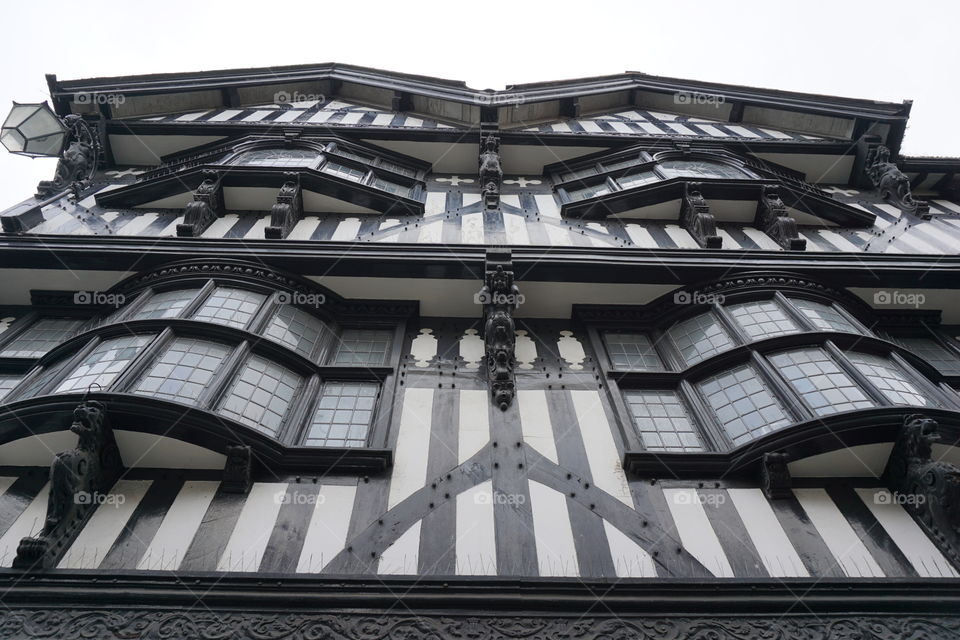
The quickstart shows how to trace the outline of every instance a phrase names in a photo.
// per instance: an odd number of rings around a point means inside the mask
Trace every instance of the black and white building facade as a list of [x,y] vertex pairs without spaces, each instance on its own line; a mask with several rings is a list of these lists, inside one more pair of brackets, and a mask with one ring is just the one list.
[[[64,153],[54,181],[0,213],[0,632],[3,638],[229,638],[694,639],[956,638],[960,629],[960,159],[908,157],[899,152],[912,106],[688,81],[633,73],[480,92],[448,80],[332,64],[64,81],[48,76],[52,109],[62,118],[77,116],[94,132],[96,155]],[[81,162],[94,162],[91,178],[70,182]]]

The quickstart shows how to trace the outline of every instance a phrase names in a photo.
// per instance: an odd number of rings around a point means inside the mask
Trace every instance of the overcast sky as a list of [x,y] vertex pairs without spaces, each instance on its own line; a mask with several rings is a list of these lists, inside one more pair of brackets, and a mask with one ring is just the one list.
[[[685,2],[677,0],[641,2],[432,2],[354,0],[333,2],[203,2],[49,2],[31,0],[4,3],[4,36],[0,48],[0,114],[4,117],[12,100],[27,102],[48,99],[44,73],[54,73],[61,79],[328,62],[339,62],[465,81],[471,87],[501,89],[510,84],[611,74],[629,70],[666,76],[894,102],[915,101],[902,152],[911,155],[960,156],[960,137],[957,126],[960,2],[815,1],[787,2]],[[33,194],[37,181],[52,177],[55,161],[14,156],[0,151],[0,203],[3,209]]]

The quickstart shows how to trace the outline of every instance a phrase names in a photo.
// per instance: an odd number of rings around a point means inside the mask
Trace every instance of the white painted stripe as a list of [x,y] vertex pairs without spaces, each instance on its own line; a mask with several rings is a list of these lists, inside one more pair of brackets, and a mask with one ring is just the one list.
[[243,122],[258,122],[262,120],[269,115],[273,113],[273,110],[258,110],[242,119]]
[[461,216],[461,242],[465,244],[484,244],[483,213],[466,214]]
[[183,223],[185,216],[178,216],[166,227],[160,232],[159,237],[176,236],[176,230],[178,225]]
[[265,228],[270,224],[271,215],[267,215],[260,218],[252,226],[244,236],[244,239],[250,239],[252,240],[265,238]]
[[635,133],[635,130],[633,129],[626,123],[618,121],[611,121],[610,124],[617,132],[626,133]]
[[209,112],[207,111],[203,111],[201,112],[196,112],[182,115],[175,118],[175,121],[182,122],[187,122],[194,121]]
[[359,218],[350,217],[345,219],[340,222],[331,237],[329,241],[340,242],[351,242],[356,241],[361,226],[361,222]]
[[810,577],[808,572],[782,527],[761,489],[754,488],[728,489],[727,493],[734,505],[769,575],[776,577]]
[[338,124],[355,124],[359,122],[361,118],[365,115],[365,112],[350,112],[345,114]]
[[856,492],[921,577],[934,578],[946,577],[951,578],[959,577],[957,573],[935,545],[903,507],[895,502],[893,494],[884,488],[857,488]]
[[372,126],[390,126],[394,118],[394,113],[387,113],[385,114],[377,114],[372,122]]
[[944,250],[932,244],[925,239],[921,229],[913,226],[897,239],[903,241],[916,247],[920,253],[941,254],[945,254]]
[[744,137],[753,138],[758,138],[763,137],[758,134],[744,127],[737,125],[727,124],[727,128],[735,132]]
[[784,249],[772,239],[769,235],[758,229],[751,227],[743,227],[742,232],[762,249],[765,250],[770,250],[781,251]]
[[722,238],[722,243],[721,247],[724,249],[740,249],[742,248],[734,239],[728,232],[723,229],[718,227],[717,230],[718,235]]
[[847,577],[885,577],[884,573],[827,492],[821,488],[799,488],[792,490],[805,512]]
[[631,223],[625,225],[626,232],[635,245],[645,248],[658,248],[656,241],[645,227],[639,224]]
[[902,216],[902,212],[899,208],[889,204],[875,204],[872,205],[891,215],[898,219]]
[[814,238],[819,238],[816,234],[815,230],[806,230],[808,231],[799,230],[798,235],[807,239],[806,247],[806,251],[811,252],[823,252],[827,250],[818,245]]
[[306,216],[299,221],[288,235],[288,239],[295,240],[309,240],[320,224],[320,218],[317,216]]
[[517,399],[522,432],[524,441],[535,450],[556,464],[558,460],[557,451],[546,399],[546,390],[518,390]]
[[565,495],[551,488],[531,480],[529,486],[539,573],[540,577],[579,577],[579,567],[570,519]]
[[938,206],[943,209],[951,211],[960,214],[960,205],[947,200],[940,199],[936,199],[932,201]]
[[655,125],[649,122],[643,121],[639,121],[634,123],[641,128],[645,132],[651,134],[659,135],[663,135],[666,133]]
[[378,565],[378,574],[413,575],[418,574],[418,567],[421,521],[417,521],[381,554]]
[[322,110],[317,112],[313,115],[306,121],[309,123],[324,123],[328,121],[337,112],[331,111],[326,111]]
[[257,571],[275,525],[287,488],[287,483],[254,483],[244,503],[236,524],[218,563],[217,571]]
[[790,135],[781,131],[764,128],[758,128],[762,131],[776,138],[781,139],[791,139],[794,138]]
[[492,481],[488,480],[459,494],[456,503],[456,541],[455,546],[457,575],[497,575],[496,547],[492,485]]
[[595,122],[591,120],[582,120],[578,121],[580,125],[586,132],[597,133],[602,133],[603,129]]
[[38,493],[27,507],[0,538],[0,567],[11,567],[20,542],[24,537],[34,536],[42,530],[45,520],[50,486],[48,482]]
[[339,110],[349,108],[357,106],[353,104],[337,100],[332,100],[323,107],[330,110]]
[[560,210],[552,194],[536,194],[534,199],[540,214],[543,217],[560,219],[561,215]]
[[207,120],[207,122],[220,122],[228,120],[242,112],[242,110],[236,109],[227,109],[222,111],[221,111]]
[[675,121],[679,117],[675,114],[664,113],[653,111],[646,111],[654,118],[661,121]]
[[650,555],[637,543],[610,523],[604,519],[603,523],[615,570],[617,577],[657,577],[655,565]]
[[840,251],[849,252],[858,252],[862,251],[861,249],[852,243],[846,238],[836,232],[829,230],[818,230],[817,233],[831,244],[837,247]]
[[157,219],[158,214],[154,212],[140,214],[136,219],[130,221],[115,233],[120,236],[133,236],[137,235],[152,224]]
[[392,470],[388,500],[388,510],[392,508],[425,485],[426,481],[434,392],[432,388],[405,388],[403,395],[403,405],[397,437],[394,463]]
[[462,196],[462,202],[461,207],[465,208],[481,201],[482,197],[481,194],[473,193],[463,193]]
[[522,209],[520,198],[519,194],[509,194],[501,196],[501,203],[520,209]]
[[294,120],[304,113],[304,110],[298,110],[292,109],[285,111],[279,116],[272,121],[275,122],[290,122]]
[[107,212],[100,216],[103,221],[109,224],[119,216],[121,212]]
[[304,543],[298,563],[297,573],[320,572],[345,546],[350,521],[354,508],[356,486],[330,485],[322,485],[304,539]]
[[717,577],[734,577],[734,573],[700,501],[700,497],[696,489],[680,488],[663,489],[664,496],[677,528],[683,547]]
[[94,512],[57,566],[61,569],[94,569],[98,567],[124,528],[152,482],[148,480],[128,480],[124,479],[117,482]]
[[709,135],[716,137],[730,137],[730,135],[720,130],[715,127],[710,125],[697,123],[696,127],[697,126]]
[[700,247],[686,229],[674,224],[664,225],[664,229],[668,235],[672,238],[679,248],[690,248],[695,249]]
[[426,196],[425,207],[425,216],[428,216],[442,214],[446,212],[446,199],[447,193],[443,191],[438,192],[428,192]]
[[442,233],[443,223],[442,220],[422,225],[420,229],[417,242],[423,244],[438,244],[442,242]]
[[667,123],[667,126],[674,131],[683,135],[696,136],[698,134],[686,127],[681,124],[677,123]]
[[571,132],[570,126],[566,123],[560,122],[562,123],[557,123],[550,125],[553,132]]
[[423,119],[407,116],[403,123],[403,126],[412,127],[422,127],[424,123]]
[[236,224],[239,218],[238,214],[226,214],[212,223],[206,230],[202,232],[200,237],[205,238],[223,238],[229,230]]
[[530,245],[530,240],[526,225],[526,220],[523,216],[504,213],[503,215],[505,231],[506,232],[507,244],[516,245]]
[[488,392],[484,390],[461,390],[459,398],[459,415],[458,464],[461,464],[474,455],[490,440],[488,406]]
[[195,535],[220,484],[218,481],[186,481],[165,514],[159,528],[136,566],[138,570],[177,570]]
[[[51,218],[46,220],[29,231],[33,234],[50,234],[55,233],[58,228],[74,220],[74,216],[67,212],[62,211]],[[131,220],[131,223],[136,222]]]
[[584,444],[594,485],[612,495],[631,508],[635,508],[621,463],[621,457],[613,437],[611,426],[608,422],[599,392],[594,390],[571,390],[570,393]]
[[550,244],[554,246],[569,246],[573,244],[569,234],[569,228],[548,223],[544,225],[547,233]]
[[0,477],[0,497],[4,494],[17,479],[16,477]]

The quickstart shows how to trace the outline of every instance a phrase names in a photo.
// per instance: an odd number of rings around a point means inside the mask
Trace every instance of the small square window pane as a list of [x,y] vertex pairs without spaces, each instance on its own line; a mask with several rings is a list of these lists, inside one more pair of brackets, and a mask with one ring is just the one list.
[[342,333],[334,363],[341,365],[351,365],[355,364],[375,366],[380,366],[384,364],[392,336],[392,332],[385,330],[355,329],[346,329]]
[[213,292],[193,316],[194,319],[239,328],[244,328],[262,304],[266,297],[264,294],[241,289],[220,287]]
[[24,358],[39,358],[58,345],[76,334],[83,323],[84,319],[62,318],[43,318],[38,320],[6,345],[0,353],[1,357]]
[[798,332],[798,327],[787,315],[777,302],[770,300],[731,305],[726,308],[751,339],[756,340],[781,335]]
[[350,447],[366,447],[372,416],[372,402],[364,403],[363,400],[372,400],[379,391],[379,384],[370,382],[326,382],[323,387],[318,405],[311,420],[304,442],[305,446]]
[[742,444],[787,425],[790,421],[786,412],[775,396],[764,387],[751,365],[743,365],[734,369],[715,375],[700,382],[698,386],[723,427],[727,432],[736,447]]
[[9,393],[21,380],[23,376],[15,375],[0,375],[0,400],[3,400]]
[[301,377],[282,366],[258,356],[254,355],[249,358],[244,367],[235,378],[220,404],[218,413],[248,425],[271,436],[277,436],[290,403],[301,384]]
[[172,342],[139,382],[134,392],[145,395],[150,395],[188,404],[196,404],[197,396],[214,376],[222,362],[230,352],[230,348],[224,344],[189,338],[177,338]]
[[651,371],[662,370],[662,364],[648,336],[644,334],[632,334],[607,332],[604,336],[611,362],[616,369],[647,370]]
[[131,320],[170,318],[178,316],[182,311],[197,294],[196,288],[186,290],[177,290],[155,293],[144,303],[142,307],[130,316]]
[[285,304],[281,306],[264,331],[264,336],[270,339],[290,347],[305,357],[310,358],[325,329],[324,323],[313,315],[294,306]]
[[817,414],[822,416],[840,412],[872,407],[874,403],[870,400],[863,389],[847,376],[839,366],[823,349],[811,348],[790,351],[772,355],[769,359],[789,383],[806,401]]
[[678,452],[703,450],[699,435],[678,394],[672,390],[629,390],[624,394],[636,427],[646,449],[652,451],[671,451]]
[[833,306],[814,301],[802,299],[792,299],[792,301],[818,330],[862,334],[863,332],[855,327],[852,323],[845,318],[842,313]]
[[919,338],[903,337],[894,339],[897,343],[926,361],[944,375],[960,375],[960,358],[952,351],[948,349],[932,338]]
[[734,344],[730,336],[711,313],[706,313],[677,323],[668,330],[668,334],[687,364],[691,365],[720,352],[732,348]]
[[910,380],[905,372],[895,363],[891,359],[871,354],[856,352],[848,352],[847,356],[854,365],[894,404],[916,406],[940,406],[937,402],[929,398]]
[[93,349],[56,389],[56,393],[75,391],[85,391],[96,385],[93,390],[107,390],[114,380],[139,353],[143,347],[153,339],[154,335],[134,335],[104,340]]

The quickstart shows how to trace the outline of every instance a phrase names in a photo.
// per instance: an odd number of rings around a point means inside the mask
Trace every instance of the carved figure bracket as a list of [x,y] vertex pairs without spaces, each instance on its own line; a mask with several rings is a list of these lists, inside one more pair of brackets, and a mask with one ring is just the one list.
[[864,171],[869,181],[878,191],[881,197],[902,210],[925,219],[931,218],[929,206],[926,202],[918,201],[913,197],[909,178],[890,159],[890,151],[885,145],[877,145],[868,152]]
[[483,200],[487,209],[496,209],[500,203],[500,191],[503,174],[500,156],[500,143],[499,138],[491,133],[484,138],[481,144],[481,152],[479,158],[479,177],[482,190]]
[[771,185],[765,185],[762,190],[756,213],[755,226],[764,232],[785,249],[801,251],[806,250],[806,239],[799,236],[796,220],[789,216],[787,209],[780,197],[776,187]]
[[708,206],[699,189],[699,183],[685,183],[684,188],[684,193],[681,206],[680,221],[682,227],[686,229],[701,247],[710,248],[720,248],[722,244],[722,238],[717,235],[715,219],[711,213]]
[[484,284],[476,297],[478,302],[484,305],[484,315],[483,334],[485,349],[485,362],[493,401],[503,412],[509,407],[515,395],[515,382],[516,348],[515,325],[512,314],[522,299],[519,289],[514,283],[514,274],[512,266],[512,257],[510,251],[488,251],[486,259]]
[[177,237],[197,237],[205,230],[218,218],[223,215],[223,201],[221,175],[215,171],[206,171],[203,175],[203,180],[194,193],[194,199],[184,209],[184,222],[177,225]]
[[227,458],[224,469],[221,487],[224,492],[244,494],[248,493],[252,485],[252,450],[250,446],[244,445],[232,445],[227,447],[226,452]]
[[295,174],[291,174],[293,179],[284,183],[278,192],[276,202],[272,207],[270,224],[265,230],[265,237],[273,239],[284,239],[302,218],[303,214],[302,191]]
[[780,499],[792,497],[792,479],[787,464],[789,460],[788,454],[780,452],[772,453],[764,453],[761,469],[761,482],[764,495],[769,499]]

